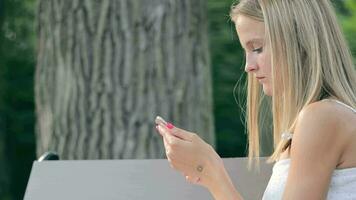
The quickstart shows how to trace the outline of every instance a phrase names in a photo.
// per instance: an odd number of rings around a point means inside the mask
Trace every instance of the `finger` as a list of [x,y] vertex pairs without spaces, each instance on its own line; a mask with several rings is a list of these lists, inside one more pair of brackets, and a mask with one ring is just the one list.
[[168,132],[169,131],[162,126],[161,125],[157,125],[156,128],[160,135],[164,137],[162,138],[166,138],[166,134],[167,135],[173,136]]
[[158,116],[157,115],[155,120],[156,124],[162,124],[166,125],[167,123],[162,117]]
[[188,182],[192,183],[192,180],[190,176],[185,176],[185,178]]
[[192,141],[192,139],[193,133],[187,131],[174,126],[170,123],[167,123],[166,129],[167,128],[168,128],[170,133],[175,136],[183,140],[188,141]]
[[197,184],[200,182],[201,178],[200,177],[196,177],[194,181],[195,181],[196,185]]
[[163,136],[161,132],[158,130],[158,125],[156,125],[155,128],[156,128],[156,132],[157,132],[162,136]]
[[160,116],[156,116],[155,121],[155,122],[157,125],[161,125],[166,126],[167,122],[161,117]]
[[189,132],[182,129],[178,128],[174,126],[170,123],[166,123],[168,124],[166,126],[158,125],[160,127],[166,132],[164,133],[169,133],[169,134],[174,136],[182,140],[187,141],[192,141],[192,136],[193,134]]
[[166,139],[163,137],[163,141],[165,149],[165,152],[167,152],[169,147],[168,146]]
[[191,183],[194,184],[199,184],[200,180],[200,178],[198,177],[189,176],[185,176],[186,180]]
[[179,139],[180,141],[180,139],[174,136],[170,133],[169,134],[168,130],[160,125],[158,125],[158,129],[168,144],[172,144],[178,142]]
[[[180,129],[176,127],[171,123],[165,121],[162,117],[158,116],[157,116],[155,120],[155,122],[156,124],[161,126],[164,127],[169,130],[168,132],[172,133],[172,134],[181,139],[186,140],[190,140],[190,136],[189,138],[190,133],[184,130]],[[185,133],[187,134],[184,134]]]
[[171,153],[171,148],[169,144],[163,136],[163,141],[164,145],[166,158],[167,158],[170,163],[172,162],[171,157],[172,156]]

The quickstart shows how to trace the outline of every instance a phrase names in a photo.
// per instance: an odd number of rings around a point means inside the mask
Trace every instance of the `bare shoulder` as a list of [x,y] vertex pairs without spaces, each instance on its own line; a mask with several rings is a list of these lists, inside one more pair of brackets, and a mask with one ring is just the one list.
[[291,152],[291,156],[298,160],[303,157],[314,163],[319,160],[320,163],[329,163],[329,169],[336,167],[341,161],[342,155],[347,146],[349,146],[350,141],[354,140],[356,133],[356,119],[354,114],[351,109],[332,101],[319,101],[306,106],[300,114],[299,114],[297,123],[293,138]]
[[319,132],[315,132],[315,134],[323,134],[324,135],[330,132],[331,136],[338,137],[346,136],[350,134],[355,133],[356,127],[356,116],[351,109],[345,106],[333,101],[319,101],[311,104],[305,107],[299,115],[298,118],[298,123],[301,125],[306,125],[310,128],[324,129],[329,130],[323,133]]
[[[338,167],[344,151],[348,144],[349,134],[344,134],[351,129],[345,127],[345,119],[350,120],[354,120],[352,111],[344,106],[335,102],[323,101],[319,101],[306,106],[298,116],[297,123],[295,128],[290,151],[291,160],[285,192],[285,196],[291,196],[295,194],[306,197],[307,195],[309,199],[319,199],[321,194],[325,198],[329,187],[331,178],[336,167]],[[348,127],[355,126],[348,121]]]

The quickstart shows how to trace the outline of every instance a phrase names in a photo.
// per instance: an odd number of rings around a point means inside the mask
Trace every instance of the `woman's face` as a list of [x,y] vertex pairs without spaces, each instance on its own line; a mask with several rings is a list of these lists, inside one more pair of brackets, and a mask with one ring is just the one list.
[[251,74],[254,78],[258,79],[259,83],[262,84],[263,90],[266,95],[271,96],[272,94],[272,82],[271,63],[270,50],[266,47],[265,36],[265,32],[264,23],[242,15],[235,18],[235,25],[236,29],[241,45],[245,52],[246,60],[245,71]]

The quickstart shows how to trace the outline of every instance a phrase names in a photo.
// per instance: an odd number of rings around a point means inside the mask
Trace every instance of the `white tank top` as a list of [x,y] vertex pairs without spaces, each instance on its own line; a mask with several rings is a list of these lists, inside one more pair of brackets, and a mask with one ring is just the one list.
[[[347,200],[356,199],[356,167],[352,167],[354,168],[335,169],[332,175],[327,196],[327,200],[340,200],[338,199]],[[282,197],[285,187],[288,175],[290,164],[291,159],[284,159],[278,161],[274,164],[272,174],[265,191],[262,200],[278,200],[282,199]],[[327,99],[338,103],[350,109],[356,114],[356,109],[353,108],[339,101],[331,99]]]

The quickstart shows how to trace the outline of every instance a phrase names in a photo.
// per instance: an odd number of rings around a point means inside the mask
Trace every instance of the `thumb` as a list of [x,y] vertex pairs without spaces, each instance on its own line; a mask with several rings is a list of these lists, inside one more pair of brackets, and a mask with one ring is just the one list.
[[189,132],[174,126],[174,125],[168,122],[166,125],[166,127],[172,135],[173,135],[183,140],[188,141],[192,141],[192,139],[191,139],[193,134]]

